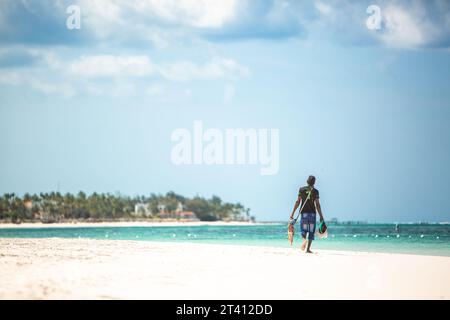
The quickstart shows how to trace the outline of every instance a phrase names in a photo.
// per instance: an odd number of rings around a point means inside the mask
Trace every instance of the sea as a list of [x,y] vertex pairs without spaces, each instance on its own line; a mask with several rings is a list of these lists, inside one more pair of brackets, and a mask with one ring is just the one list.
[[[0,238],[77,238],[117,240],[127,240],[169,242],[182,242],[277,247],[299,249],[301,242],[300,231],[297,227],[292,248],[287,239],[287,224],[274,222],[235,226],[231,225],[173,226],[127,227],[57,227],[31,228],[0,228]],[[350,224],[328,224],[328,238],[316,238],[312,245],[312,250],[317,249],[347,251],[398,253],[444,256],[450,256],[450,224],[398,224]]]

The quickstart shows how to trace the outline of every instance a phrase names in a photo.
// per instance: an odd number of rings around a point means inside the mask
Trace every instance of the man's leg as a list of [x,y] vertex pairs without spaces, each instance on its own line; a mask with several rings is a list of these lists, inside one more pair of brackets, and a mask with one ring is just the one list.
[[307,241],[306,236],[302,236],[303,240],[301,247],[301,250],[304,251],[306,247]]
[[311,246],[313,240],[308,240],[308,242],[306,243],[308,243],[306,252],[309,253],[314,253],[310,250]]
[[312,253],[312,251],[310,250],[312,242],[314,239],[315,228],[316,222],[315,218],[316,219],[315,215],[313,216],[314,220],[310,222],[309,227],[308,239],[308,243],[306,252],[308,253]]

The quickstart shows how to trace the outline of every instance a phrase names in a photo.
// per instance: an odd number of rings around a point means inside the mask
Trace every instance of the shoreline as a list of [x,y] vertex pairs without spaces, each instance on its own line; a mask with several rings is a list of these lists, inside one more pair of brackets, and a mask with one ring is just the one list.
[[[129,240],[117,241],[86,239],[50,239],[0,238],[2,270],[0,274],[0,299],[221,299],[450,299],[450,257],[422,256],[402,254],[317,250],[315,254],[305,254],[293,248],[280,248],[191,243],[144,242]],[[308,269],[308,277],[286,271],[293,268]]]
[[118,221],[114,222],[73,222],[53,223],[31,222],[26,222],[18,224],[10,223],[0,223],[0,229],[39,228],[78,228],[101,227],[161,227],[196,226],[238,226],[261,225],[270,224],[274,222],[258,222],[236,221]]
[[[186,245],[215,246],[219,246],[239,248],[250,248],[272,250],[282,250],[297,251],[301,254],[299,245],[290,247],[263,245],[259,245],[244,243],[245,244],[229,243],[203,242],[180,241],[175,242],[155,240],[141,240],[119,239],[84,238],[71,238],[59,237],[35,238],[13,237],[4,237],[0,236],[0,242],[10,240],[12,241],[17,240],[19,241],[24,240],[36,240],[40,239],[47,240],[63,240],[61,241],[70,240],[80,240],[97,241],[101,242],[105,241],[132,242],[140,243],[145,242],[156,245],[179,245],[183,246]],[[400,252],[394,251],[375,251],[351,249],[326,249],[318,248],[313,250],[313,254],[321,253],[330,254],[357,255],[393,255],[408,256],[433,257],[442,257],[450,259],[450,255],[423,253]]]
[[[89,237],[81,238],[49,237],[38,238],[16,237],[4,237],[0,236],[0,240],[14,240],[16,239],[21,240],[26,239],[63,240],[69,239],[72,240],[78,240],[111,241],[126,242],[131,241],[146,242],[154,244],[188,245],[195,244],[214,246],[218,246],[235,247],[239,248],[243,247],[252,248],[278,249],[287,250],[298,250],[300,246],[286,247],[274,245],[258,245],[246,243],[240,244],[232,243],[202,242],[198,242],[194,243],[188,240],[175,242],[155,240],[141,240],[119,239],[114,239],[88,238]],[[367,249],[363,249],[359,250],[354,248],[350,249],[325,249],[320,248],[314,249],[314,253],[319,252],[324,253],[347,254],[364,254],[387,255],[397,255],[429,257],[441,257],[450,258],[450,255],[445,253],[431,253],[428,251],[414,252],[408,251],[404,252],[395,250],[385,250],[387,251],[377,250],[371,251]]]

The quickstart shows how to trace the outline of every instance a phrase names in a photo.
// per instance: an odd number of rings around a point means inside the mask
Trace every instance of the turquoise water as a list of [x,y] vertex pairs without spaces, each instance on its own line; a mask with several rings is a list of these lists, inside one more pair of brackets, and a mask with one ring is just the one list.
[[[54,227],[48,228],[0,229],[0,237],[39,238],[80,238],[122,240],[156,241],[169,242],[188,242],[282,247],[290,247],[287,240],[287,229],[285,223],[268,224],[241,226],[184,226],[170,227],[166,226],[148,227],[80,227],[64,228]],[[431,224],[427,225],[417,224],[410,224],[400,225],[397,232],[393,224],[368,224],[366,225],[329,225],[328,238],[314,241],[312,248],[335,250],[405,253],[433,255],[450,256],[450,225]],[[299,231],[297,228],[294,245],[298,247],[300,243]]]

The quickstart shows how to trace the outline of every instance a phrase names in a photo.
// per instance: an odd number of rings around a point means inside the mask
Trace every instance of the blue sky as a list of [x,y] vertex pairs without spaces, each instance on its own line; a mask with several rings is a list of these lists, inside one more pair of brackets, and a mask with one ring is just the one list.
[[[61,192],[120,192],[128,195],[162,193],[172,190],[185,195],[218,195],[227,201],[244,203],[259,220],[287,220],[299,189],[309,174],[316,174],[325,216],[348,220],[403,221],[448,221],[450,217],[450,81],[450,4],[445,1],[204,1],[147,0],[135,1],[7,1],[0,4],[0,192],[38,192],[55,190],[59,182]],[[277,175],[261,176],[255,165],[225,166],[176,166],[170,161],[172,131],[178,128],[192,129],[194,120],[201,120],[206,128],[275,128],[280,130],[280,167]],[[67,30],[66,7],[76,3],[81,9],[81,30]],[[367,7],[373,3],[380,7],[381,29],[372,31],[366,27]]]

